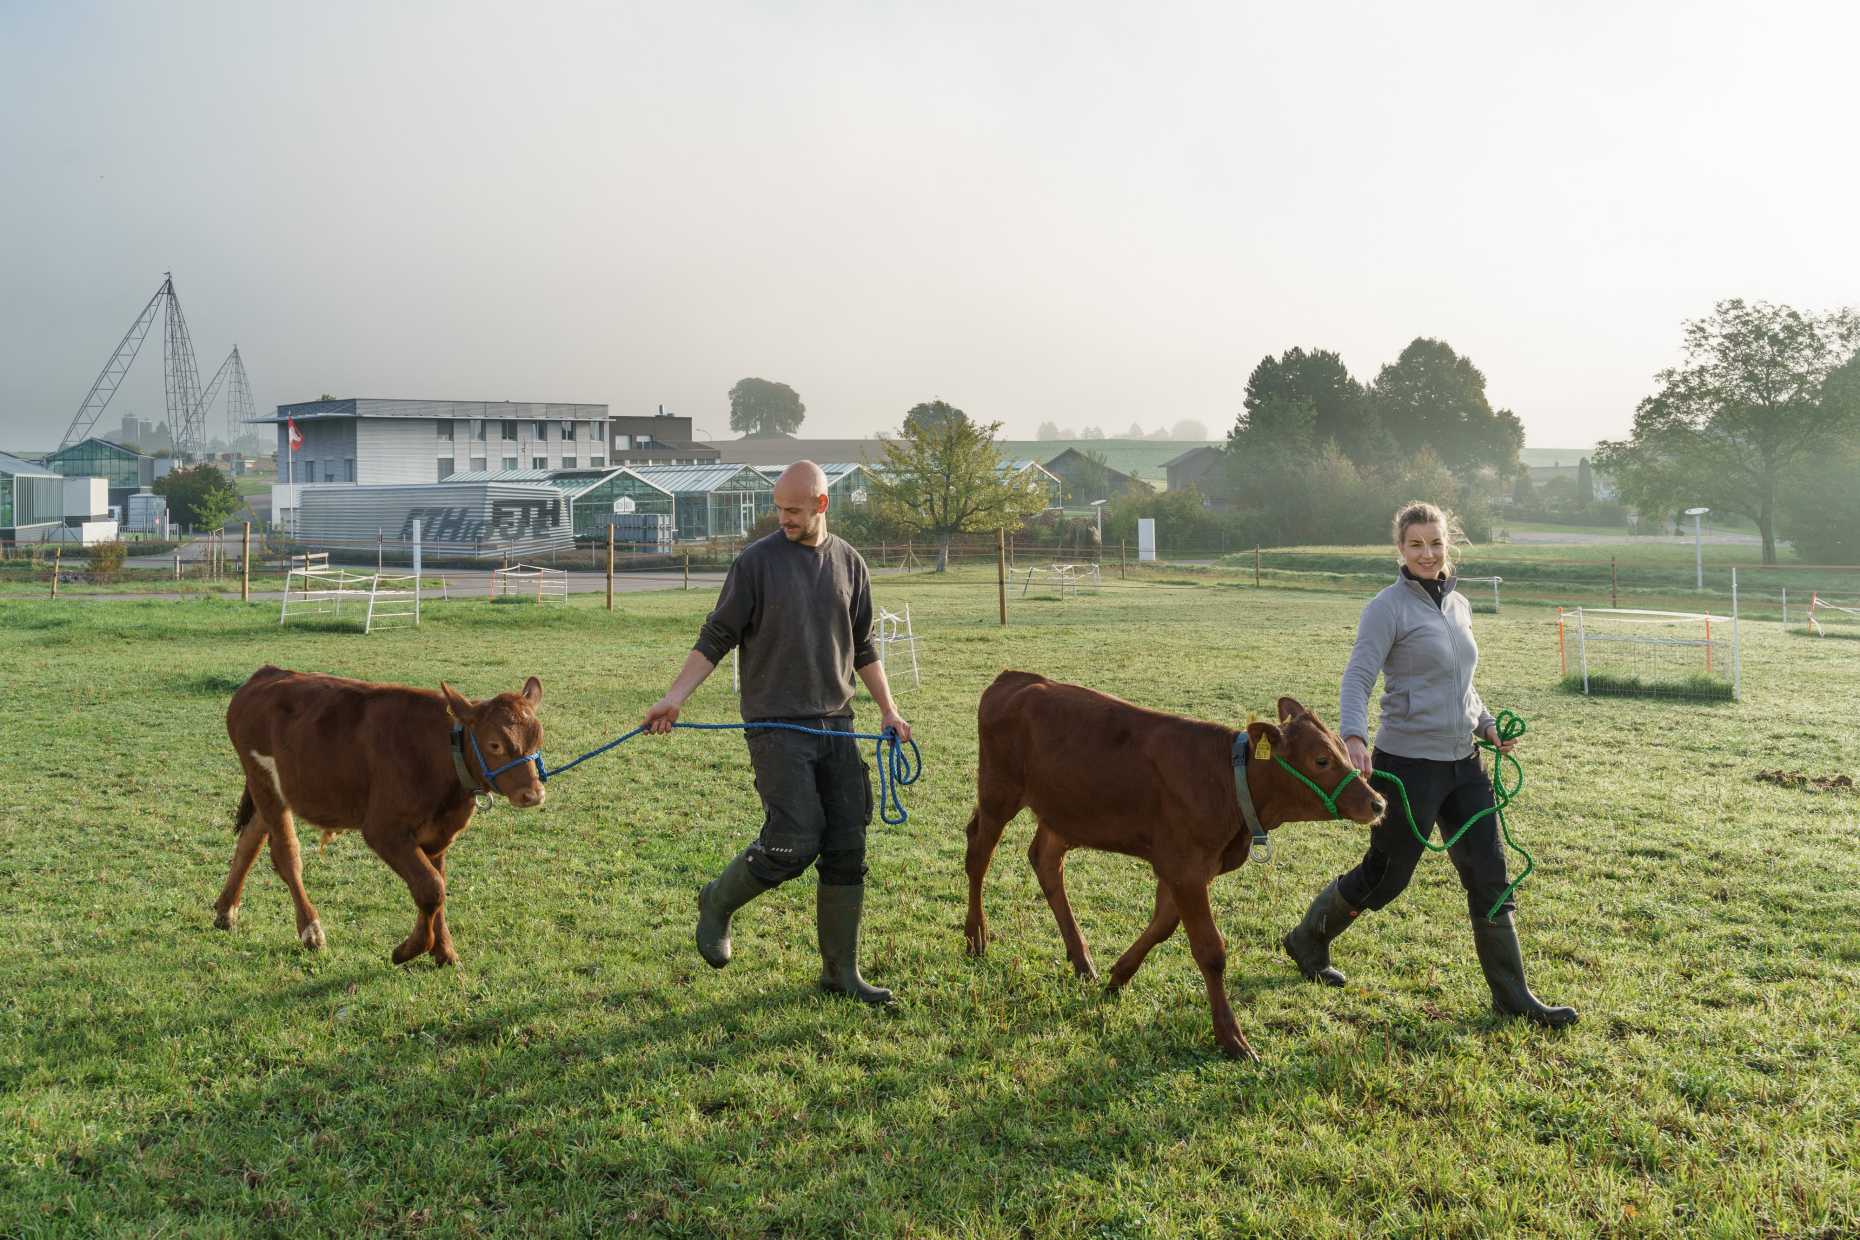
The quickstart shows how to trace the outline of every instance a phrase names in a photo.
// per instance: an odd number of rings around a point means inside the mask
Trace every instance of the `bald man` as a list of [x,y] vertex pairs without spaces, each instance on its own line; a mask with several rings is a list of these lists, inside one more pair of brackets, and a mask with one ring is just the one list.
[[[714,607],[668,693],[647,712],[644,723],[650,732],[669,732],[684,702],[733,648],[741,648],[741,710],[744,721],[792,723],[851,734],[855,674],[863,681],[881,712],[881,724],[908,740],[911,728],[897,710],[872,640],[873,615],[867,566],[855,549],[826,530],[827,480],[817,464],[803,460],[788,467],[776,482],[773,499],[780,528],[745,548],[730,569]],[[731,918],[748,901],[814,866],[818,869],[817,926],[824,989],[875,1004],[891,1003],[891,991],[870,985],[860,976],[857,961],[866,867],[866,834],[873,808],[872,777],[853,739],[751,727],[745,734],[765,817],[760,835],[699,893],[696,938],[699,953],[716,969],[728,964],[732,956]]]

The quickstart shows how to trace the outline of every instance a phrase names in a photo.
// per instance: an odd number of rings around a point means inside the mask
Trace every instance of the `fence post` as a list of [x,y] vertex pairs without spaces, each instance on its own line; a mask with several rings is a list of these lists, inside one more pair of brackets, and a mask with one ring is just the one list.
[[1127,540],[1120,538],[1120,580],[1127,579]]
[[611,611],[613,607],[614,542],[614,527],[610,522],[607,526],[606,573],[606,610]]
[[997,577],[999,612],[999,622],[1002,627],[1007,625],[1007,613],[1005,595],[1007,552],[1007,537],[1004,529],[997,531]]
[[1618,607],[1618,586],[1617,561],[1615,557],[1611,557],[1611,607]]
[[1255,585],[1257,589],[1261,584],[1261,549],[1256,545],[1255,552]]
[[62,546],[55,548],[54,561],[54,567],[51,584],[51,598],[56,599],[58,595],[59,578],[61,571]]
[[174,555],[174,577],[177,582],[181,580],[181,555],[178,549]]
[[1563,616],[1563,609],[1560,605],[1557,609],[1557,628],[1559,659],[1559,675],[1567,677],[1567,667],[1565,641],[1565,632]]
[[687,591],[689,590],[690,553],[687,551],[683,557],[683,589]]
[[242,602],[249,602],[250,592],[251,522],[244,522],[242,541],[242,579],[241,596]]

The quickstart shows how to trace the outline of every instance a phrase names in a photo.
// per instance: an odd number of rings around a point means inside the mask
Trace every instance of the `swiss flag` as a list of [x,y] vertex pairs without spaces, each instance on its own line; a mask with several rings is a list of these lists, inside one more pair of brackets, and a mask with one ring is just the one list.
[[293,418],[287,418],[288,441],[289,449],[293,454],[303,444],[303,437],[296,426]]

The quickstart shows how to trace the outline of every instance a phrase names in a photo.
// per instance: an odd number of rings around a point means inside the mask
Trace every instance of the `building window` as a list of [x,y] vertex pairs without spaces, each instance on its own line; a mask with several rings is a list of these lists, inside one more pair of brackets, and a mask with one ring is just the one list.
[[470,465],[471,470],[481,472],[486,470],[486,458],[479,456],[475,456],[471,458]]
[[547,461],[546,457],[536,457],[532,459],[531,468],[535,470],[547,470]]
[[454,460],[449,457],[440,457],[437,461],[437,479],[443,480],[455,472]]
[[513,420],[502,420],[500,438],[504,441],[514,442],[517,438],[517,422]]
[[333,483],[337,481],[336,474],[336,463],[332,460],[325,463],[324,471],[325,475],[324,480],[327,483]]
[[352,459],[345,459],[343,473],[343,481],[351,483],[355,482],[355,461]]
[[563,431],[562,438],[566,441],[573,441],[577,438],[576,431],[576,423],[572,421],[565,421],[562,423]]
[[437,440],[452,442],[454,437],[452,422],[448,419],[441,419],[436,422]]
[[545,420],[534,423],[534,434],[537,441],[545,443],[548,439],[548,424]]
[[314,460],[306,459],[299,463],[296,474],[298,481],[314,483],[316,479],[316,469]]
[[590,458],[590,468],[597,469],[604,469],[606,463],[604,457],[596,456]]
[[478,442],[485,442],[487,435],[486,422],[482,419],[474,419],[472,424],[473,426],[473,438]]
[[562,462],[562,467],[564,470],[577,468],[577,458],[574,457],[564,456]]
[[613,439],[613,449],[616,451],[630,450],[633,446],[630,436],[620,434],[616,434]]
[[519,468],[519,458],[515,456],[507,456],[502,459],[502,468],[506,470],[515,470]]
[[591,424],[592,432],[592,438],[596,441],[605,441],[605,423],[597,420]]

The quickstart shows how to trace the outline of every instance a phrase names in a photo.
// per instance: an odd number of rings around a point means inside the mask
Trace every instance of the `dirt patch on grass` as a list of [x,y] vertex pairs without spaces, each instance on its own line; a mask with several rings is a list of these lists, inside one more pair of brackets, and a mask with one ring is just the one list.
[[1843,774],[1824,776],[1812,776],[1802,772],[1777,770],[1761,771],[1754,777],[1760,782],[1809,791],[1836,792],[1855,792],[1856,786],[1853,777]]

